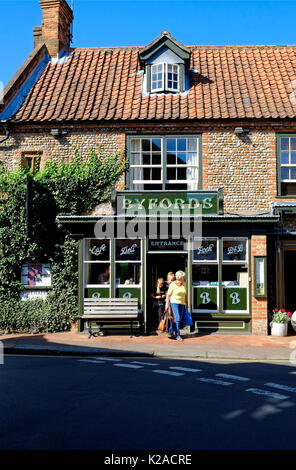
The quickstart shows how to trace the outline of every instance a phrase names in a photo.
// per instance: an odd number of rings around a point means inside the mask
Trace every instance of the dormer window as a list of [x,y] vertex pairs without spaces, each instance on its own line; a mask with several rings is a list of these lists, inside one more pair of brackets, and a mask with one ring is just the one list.
[[174,92],[179,91],[179,65],[171,64],[161,63],[157,64],[151,65],[151,92],[164,91],[172,91]]
[[143,87],[143,93],[178,93],[186,91],[186,70],[188,70],[190,55],[190,51],[175,40],[171,36],[167,31],[163,31],[161,35],[149,45],[140,52],[140,57],[145,68]]

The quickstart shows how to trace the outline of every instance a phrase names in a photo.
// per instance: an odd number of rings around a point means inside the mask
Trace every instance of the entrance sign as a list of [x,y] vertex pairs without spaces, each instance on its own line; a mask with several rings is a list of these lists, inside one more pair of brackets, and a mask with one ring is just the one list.
[[187,244],[186,240],[160,240],[148,239],[148,251],[182,251],[187,250]]
[[165,215],[199,215],[216,214],[221,213],[222,201],[222,193],[218,191],[177,192],[155,191],[146,192],[126,191],[112,193],[112,201],[113,207],[117,214],[126,215],[152,215],[156,214]]

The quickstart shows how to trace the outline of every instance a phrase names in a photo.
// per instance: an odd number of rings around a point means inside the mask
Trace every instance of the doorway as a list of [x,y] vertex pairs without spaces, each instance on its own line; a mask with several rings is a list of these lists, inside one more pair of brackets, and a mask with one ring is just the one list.
[[294,250],[288,251],[284,250],[284,277],[285,281],[284,285],[285,289],[285,306],[286,311],[290,311],[293,313],[296,309],[296,304],[295,281],[295,277],[296,255],[296,251]]
[[175,273],[180,270],[184,271],[186,273],[187,287],[188,285],[188,271],[187,267],[188,265],[187,261],[188,257],[187,253],[161,253],[148,253],[147,256],[146,285],[146,300],[147,322],[147,330],[156,330],[158,323],[157,313],[153,310],[153,300],[151,297],[151,293],[152,293],[158,278],[162,278],[166,281],[168,272],[172,272]]

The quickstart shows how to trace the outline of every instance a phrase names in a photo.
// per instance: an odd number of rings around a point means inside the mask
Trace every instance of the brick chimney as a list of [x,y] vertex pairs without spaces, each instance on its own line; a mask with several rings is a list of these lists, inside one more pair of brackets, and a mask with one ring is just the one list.
[[39,0],[42,10],[42,26],[35,27],[33,31],[34,41],[34,47],[36,47],[43,42],[45,42],[48,50],[51,57],[56,57],[62,49],[69,50],[71,39],[71,24],[73,20],[73,12],[66,0]]

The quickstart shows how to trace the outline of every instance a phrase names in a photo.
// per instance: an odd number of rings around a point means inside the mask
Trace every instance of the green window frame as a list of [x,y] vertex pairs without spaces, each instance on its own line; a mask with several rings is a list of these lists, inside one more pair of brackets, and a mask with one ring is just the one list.
[[[202,148],[202,139],[200,134],[170,135],[150,135],[131,135],[127,137],[127,148],[129,159],[129,169],[127,173],[126,184],[128,190],[140,190],[140,191],[152,189],[151,185],[157,185],[157,190],[197,190],[202,189],[202,158],[201,154]],[[151,149],[146,152],[140,149],[142,145],[142,140],[151,140]],[[160,150],[156,151],[152,150],[153,140],[161,142]],[[170,138],[171,144],[175,139],[176,145],[176,150],[168,150],[167,147]],[[190,152],[190,143],[189,139],[196,139],[196,149]],[[136,168],[144,174],[146,167],[146,175],[139,179],[135,178]],[[178,147],[179,143],[184,145],[184,141],[186,141],[186,148],[182,147],[178,154]],[[149,156],[150,151],[150,163],[144,161],[144,154]],[[167,160],[169,155],[176,157],[175,162]],[[180,164],[181,159],[186,156],[186,163]],[[153,157],[159,158],[157,163],[153,163]],[[134,140],[139,142],[138,149],[136,149]],[[158,175],[158,179],[153,179],[153,172]],[[187,162],[193,155],[193,164]],[[166,177],[171,174],[176,175],[173,179]],[[193,177],[188,179],[190,172]],[[192,185],[188,184],[192,180]],[[194,162],[194,154],[196,155]],[[146,186],[145,190],[142,186]],[[150,177],[148,178],[148,172]]]
[[266,256],[254,256],[254,297],[267,297],[267,260]]

